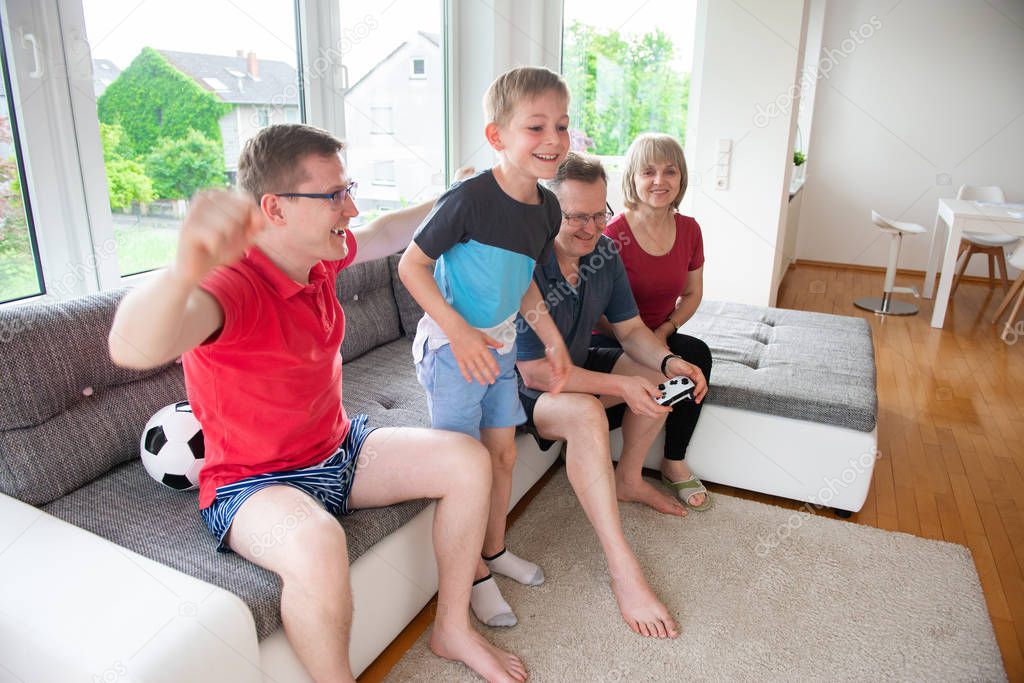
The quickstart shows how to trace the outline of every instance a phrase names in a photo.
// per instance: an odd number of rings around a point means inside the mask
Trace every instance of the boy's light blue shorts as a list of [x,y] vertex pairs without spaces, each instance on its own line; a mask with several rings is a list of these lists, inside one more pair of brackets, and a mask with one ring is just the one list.
[[445,345],[435,350],[425,349],[422,361],[416,364],[417,376],[427,395],[432,427],[463,433],[479,439],[481,429],[519,426],[527,420],[519,396],[515,367],[516,353],[515,348],[503,355],[491,350],[499,366],[499,375],[494,384],[483,385],[475,381],[467,382],[462,375],[452,353],[450,345]]

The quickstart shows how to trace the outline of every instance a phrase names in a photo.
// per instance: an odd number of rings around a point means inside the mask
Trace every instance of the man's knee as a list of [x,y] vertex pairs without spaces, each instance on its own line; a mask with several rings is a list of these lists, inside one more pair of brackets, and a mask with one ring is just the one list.
[[580,394],[562,394],[559,400],[566,402],[566,410],[573,418],[566,419],[560,427],[566,438],[569,442],[577,441],[596,442],[607,442],[608,438],[609,426],[605,408],[597,397],[592,395],[579,393]]
[[445,479],[453,489],[489,490],[491,483],[491,460],[487,450],[480,441],[461,433],[452,433],[450,442],[445,444],[444,455],[439,465],[445,469],[446,475]]
[[347,542],[344,530],[337,519],[321,508],[296,524],[285,541],[290,548],[282,554],[282,565],[276,568],[284,581],[303,582],[315,584],[323,580],[334,580],[343,567],[347,567],[348,561]]

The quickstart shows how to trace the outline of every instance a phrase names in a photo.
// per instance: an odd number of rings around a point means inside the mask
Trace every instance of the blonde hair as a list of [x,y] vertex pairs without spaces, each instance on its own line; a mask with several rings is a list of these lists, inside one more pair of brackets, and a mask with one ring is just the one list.
[[634,139],[627,151],[622,181],[623,199],[625,206],[630,209],[636,209],[640,202],[633,179],[635,174],[652,163],[670,163],[680,170],[680,188],[672,203],[673,208],[678,209],[687,189],[688,179],[687,168],[682,148],[676,139],[669,135],[654,133],[644,133]]
[[546,91],[553,90],[568,100],[570,95],[567,84],[560,75],[544,67],[518,67],[505,72],[492,82],[484,96],[483,105],[486,120],[503,126],[512,115],[517,105]]

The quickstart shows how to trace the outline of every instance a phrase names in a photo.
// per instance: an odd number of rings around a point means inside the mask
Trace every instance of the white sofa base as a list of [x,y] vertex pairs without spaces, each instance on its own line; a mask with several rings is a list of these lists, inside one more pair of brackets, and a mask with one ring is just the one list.
[[[877,455],[877,428],[869,432],[710,404],[703,409],[687,451],[686,460],[692,471],[702,480],[854,512],[859,511],[866,500]],[[664,434],[662,430],[645,458],[645,467],[659,470],[663,454]],[[611,436],[613,459],[618,460],[621,449],[621,430],[615,430]]]

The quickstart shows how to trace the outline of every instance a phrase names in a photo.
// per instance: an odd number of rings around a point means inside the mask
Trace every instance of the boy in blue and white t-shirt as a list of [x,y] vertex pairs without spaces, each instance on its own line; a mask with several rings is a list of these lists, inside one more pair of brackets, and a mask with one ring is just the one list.
[[491,506],[481,561],[470,602],[477,618],[491,626],[512,626],[518,621],[491,576],[491,570],[532,586],[544,582],[543,571],[535,564],[513,555],[504,546],[505,526],[515,459],[514,428],[525,421],[515,373],[515,318],[519,312],[547,346],[547,356],[561,387],[570,366],[567,350],[532,279],[535,264],[550,248],[562,220],[557,198],[537,180],[553,177],[568,151],[568,88],[560,76],[544,68],[524,67],[508,71],[493,82],[485,95],[486,140],[500,155],[496,166],[453,186],[435,205],[416,233],[399,266],[400,278],[426,312],[419,324],[413,350],[419,379],[427,392],[433,427],[466,433],[480,439],[491,453],[493,473]]

